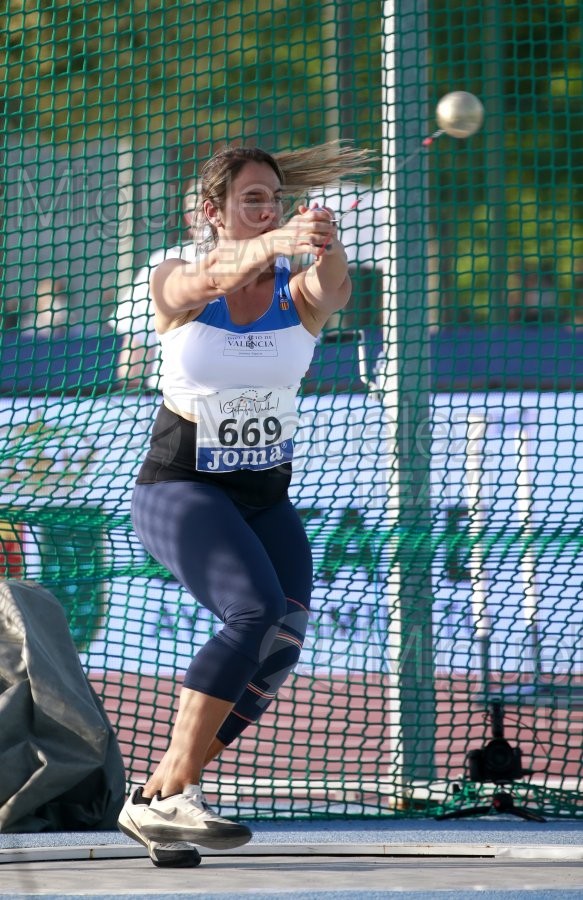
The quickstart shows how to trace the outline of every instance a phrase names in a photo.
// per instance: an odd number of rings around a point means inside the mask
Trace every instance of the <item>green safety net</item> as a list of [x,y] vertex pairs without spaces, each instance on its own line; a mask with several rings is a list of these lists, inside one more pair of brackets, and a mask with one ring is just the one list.
[[[315,565],[312,618],[300,663],[269,710],[205,772],[206,794],[225,812],[257,817],[428,815],[472,808],[499,810],[510,802],[546,816],[580,815],[583,691],[582,432],[583,176],[582,24],[580,4],[563,0],[437,0],[413,4],[300,0],[225,2],[27,2],[5,3],[2,14],[2,268],[0,384],[0,573],[41,582],[63,602],[82,662],[117,732],[130,783],[143,781],[167,744],[183,671],[218,624],[141,548],[130,522],[131,491],[159,402],[156,349],[149,341],[148,274],[167,249],[189,243],[182,202],[201,163],[228,140],[282,151],[340,137],[376,151],[379,163],[373,177],[327,189],[322,199],[346,216],[340,224],[353,279],[353,299],[324,329],[302,389],[292,496],[309,534]],[[468,139],[437,133],[436,106],[443,94],[461,90],[477,95],[486,109],[484,127]]]

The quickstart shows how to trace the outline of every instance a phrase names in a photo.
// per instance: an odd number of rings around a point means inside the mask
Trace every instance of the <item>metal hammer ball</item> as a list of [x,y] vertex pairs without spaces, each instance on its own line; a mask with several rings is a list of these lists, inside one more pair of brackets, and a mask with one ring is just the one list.
[[471,93],[463,91],[454,91],[445,95],[439,100],[436,110],[437,124],[441,130],[456,138],[467,138],[479,130],[484,120],[484,107],[480,100]]

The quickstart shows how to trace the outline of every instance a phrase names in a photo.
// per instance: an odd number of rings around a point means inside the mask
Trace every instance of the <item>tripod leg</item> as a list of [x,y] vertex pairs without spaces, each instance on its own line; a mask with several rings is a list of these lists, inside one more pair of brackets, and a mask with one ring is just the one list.
[[541,822],[546,822],[547,820],[543,817],[523,807],[513,806],[512,808],[506,811],[510,813],[526,820]]
[[544,822],[547,820],[524,807],[515,805],[512,795],[507,792],[498,792],[493,796],[492,806],[496,812],[511,814],[526,820]]
[[464,818],[479,815],[486,815],[491,811],[492,807],[490,806],[478,806],[474,807],[462,809],[438,815],[434,817],[436,820],[440,820]]

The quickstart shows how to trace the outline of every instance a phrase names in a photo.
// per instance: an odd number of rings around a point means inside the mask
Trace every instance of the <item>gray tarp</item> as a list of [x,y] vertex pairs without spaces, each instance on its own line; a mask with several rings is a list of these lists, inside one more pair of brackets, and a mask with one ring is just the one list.
[[125,784],[124,766],[114,733],[100,702],[85,676],[60,603],[50,592],[32,581],[0,580],[0,832],[27,832],[115,828],[117,816],[123,803]]

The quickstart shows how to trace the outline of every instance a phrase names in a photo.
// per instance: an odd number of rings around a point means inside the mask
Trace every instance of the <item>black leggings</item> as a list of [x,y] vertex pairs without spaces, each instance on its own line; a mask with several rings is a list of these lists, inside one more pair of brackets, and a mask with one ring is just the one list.
[[238,505],[220,488],[206,483],[170,481],[135,485],[132,503],[132,517],[135,530],[146,550],[173,574],[188,591],[225,624],[197,653],[185,674],[184,686],[233,703],[235,707],[216,734],[220,741],[228,745],[250,724],[258,720],[298,661],[306,631],[312,583],[312,561],[309,543],[298,515],[287,496],[269,508],[255,509]]

